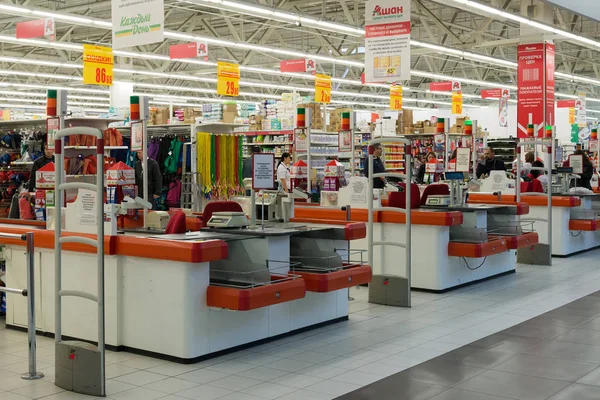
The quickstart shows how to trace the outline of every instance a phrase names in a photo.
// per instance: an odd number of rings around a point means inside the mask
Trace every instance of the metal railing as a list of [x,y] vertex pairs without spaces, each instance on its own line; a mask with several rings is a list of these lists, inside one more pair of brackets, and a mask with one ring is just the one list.
[[22,235],[18,234],[0,233],[0,238],[13,239],[21,240],[26,242],[26,259],[27,289],[19,289],[4,287],[0,287],[0,292],[21,295],[27,298],[28,322],[27,333],[28,331],[28,372],[21,375],[21,378],[27,380],[34,380],[42,378],[44,375],[40,372],[36,372],[36,338],[35,315],[34,264],[34,234],[30,232]]

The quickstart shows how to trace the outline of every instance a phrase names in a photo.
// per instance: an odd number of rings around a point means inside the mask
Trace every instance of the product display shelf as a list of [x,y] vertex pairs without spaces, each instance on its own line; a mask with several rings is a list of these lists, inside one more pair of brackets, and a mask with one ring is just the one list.
[[293,137],[294,131],[290,129],[291,130],[273,130],[247,131],[243,132],[243,157],[246,158],[251,156],[251,146],[257,146],[261,147],[261,152],[275,154],[275,157],[280,157],[283,152],[292,153],[293,145]]
[[371,138],[371,132],[354,132],[354,141],[355,163],[355,170],[360,171],[364,170],[364,162],[368,154],[368,144]]
[[502,160],[505,164],[508,170],[512,170],[512,165],[516,157],[516,147],[517,141],[513,138],[497,138],[493,139],[487,139],[487,145],[493,149],[496,157]]

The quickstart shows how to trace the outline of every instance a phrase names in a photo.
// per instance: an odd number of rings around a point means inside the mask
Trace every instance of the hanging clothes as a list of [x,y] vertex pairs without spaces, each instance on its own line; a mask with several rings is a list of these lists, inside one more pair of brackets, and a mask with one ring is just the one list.
[[184,144],[177,138],[171,139],[168,155],[164,163],[165,169],[166,174],[176,174],[178,170],[178,162],[180,159],[181,151]]

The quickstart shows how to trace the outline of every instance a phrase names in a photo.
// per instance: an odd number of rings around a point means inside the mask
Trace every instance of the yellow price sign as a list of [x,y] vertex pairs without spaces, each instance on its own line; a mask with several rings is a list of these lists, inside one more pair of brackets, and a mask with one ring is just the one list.
[[390,109],[395,110],[402,110],[402,106],[403,90],[401,85],[394,85],[390,86]]
[[239,92],[240,70],[238,64],[223,62],[218,62],[217,69],[217,92],[219,95],[230,96],[239,96]]
[[327,75],[319,74],[315,74],[315,102],[320,103],[331,103],[331,77]]
[[85,84],[112,86],[113,82],[113,70],[114,60],[112,48],[84,44],[83,63],[83,80]]
[[462,115],[463,111],[462,91],[456,91],[452,93],[452,114],[455,115]]

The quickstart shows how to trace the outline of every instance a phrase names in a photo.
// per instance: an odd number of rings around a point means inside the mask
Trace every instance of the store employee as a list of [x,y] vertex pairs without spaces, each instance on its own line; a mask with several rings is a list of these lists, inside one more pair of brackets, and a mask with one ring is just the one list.
[[[381,159],[382,151],[382,145],[378,143],[373,146],[373,169],[375,174],[382,173],[386,172],[385,165]],[[383,189],[385,185],[385,180],[383,177],[373,178],[373,189]],[[369,177],[370,176],[368,168],[368,157],[364,163],[365,176]]]
[[488,146],[484,151],[484,159],[478,163],[476,171],[477,178],[489,176],[491,171],[499,170],[504,171],[506,170],[505,163],[501,160],[495,157],[495,153],[493,149]]
[[286,193],[290,192],[291,184],[290,164],[292,159],[290,153],[285,152],[282,155],[277,168],[277,181],[280,187]]

